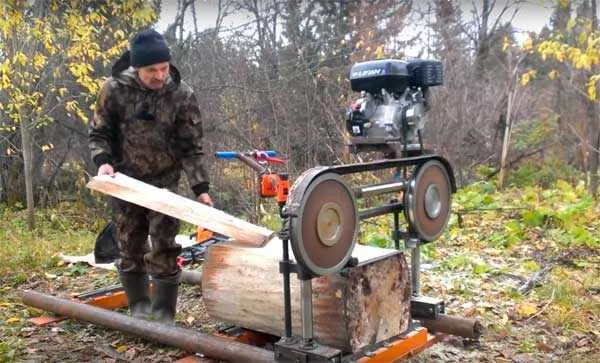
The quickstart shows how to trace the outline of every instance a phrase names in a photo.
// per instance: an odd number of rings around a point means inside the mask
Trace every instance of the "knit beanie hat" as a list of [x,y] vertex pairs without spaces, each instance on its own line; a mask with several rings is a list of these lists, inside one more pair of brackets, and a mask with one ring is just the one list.
[[130,51],[131,61],[131,66],[138,68],[149,65],[170,61],[171,57],[169,49],[163,36],[153,29],[148,29],[141,32],[134,37],[131,43]]

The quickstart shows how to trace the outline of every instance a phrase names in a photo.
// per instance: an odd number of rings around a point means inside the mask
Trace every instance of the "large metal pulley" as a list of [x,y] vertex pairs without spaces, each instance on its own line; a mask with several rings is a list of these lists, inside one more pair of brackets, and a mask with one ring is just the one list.
[[452,186],[450,180],[446,167],[438,160],[430,160],[419,167],[409,184],[404,197],[405,213],[406,218],[412,231],[416,233],[422,240],[430,242],[438,238],[444,230],[446,226],[450,215]]
[[290,220],[291,234],[290,238],[292,249],[298,263],[309,272],[316,276],[320,276],[339,271],[344,267],[350,258],[355,244],[359,222],[354,193],[341,176],[319,167],[308,170],[298,178],[290,190],[287,205],[288,210],[293,215]]

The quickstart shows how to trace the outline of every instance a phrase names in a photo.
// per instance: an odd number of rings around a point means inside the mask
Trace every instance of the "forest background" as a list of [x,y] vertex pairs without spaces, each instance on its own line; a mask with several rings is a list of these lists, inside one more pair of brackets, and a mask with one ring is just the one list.
[[[0,308],[0,327],[9,339],[0,339],[0,353],[9,358],[29,353],[22,332],[31,313],[17,302],[16,291],[40,280],[54,287],[56,280],[89,277],[88,269],[70,266],[66,273],[56,253],[87,253],[109,217],[106,198],[84,187],[96,171],[89,158],[87,132],[96,94],[114,61],[125,51],[133,34],[153,25],[163,32],[173,52],[173,62],[196,93],[203,115],[205,150],[216,207],[259,224],[276,229],[279,221],[274,204],[257,198],[255,172],[238,163],[214,158],[214,151],[272,149],[287,157],[286,170],[293,179],[310,167],[371,160],[376,155],[353,155],[347,151],[344,112],[354,97],[347,77],[350,66],[358,61],[386,58],[434,58],[444,62],[444,85],[435,88],[424,134],[425,143],[450,160],[460,189],[454,199],[453,214],[446,235],[423,251],[434,267],[425,277],[432,290],[455,296],[455,308],[485,317],[487,325],[494,327],[490,342],[515,341],[497,349],[499,356],[569,354],[578,350],[583,358],[598,353],[599,296],[598,251],[600,246],[599,203],[600,123],[598,85],[600,78],[600,41],[597,0],[563,0],[542,2],[478,0],[472,2],[399,0],[357,1],[294,0],[60,1],[3,0],[0,6],[0,284],[5,296]],[[382,219],[361,227],[361,243],[389,247],[389,221]],[[501,289],[490,282],[489,288],[509,302],[498,309],[480,304],[484,296],[494,296],[476,281],[500,278],[507,284]],[[518,340],[524,321],[541,323],[550,333]],[[518,286],[537,273],[546,284],[520,294]],[[526,29],[521,11],[534,5],[541,9]],[[181,194],[192,196],[184,179]]]

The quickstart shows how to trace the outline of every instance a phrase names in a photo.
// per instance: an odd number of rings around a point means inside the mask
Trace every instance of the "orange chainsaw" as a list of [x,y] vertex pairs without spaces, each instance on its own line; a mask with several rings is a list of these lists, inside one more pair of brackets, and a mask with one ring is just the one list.
[[[278,154],[274,151],[260,151],[256,150],[248,152],[220,151],[215,154],[218,158],[225,159],[238,159],[253,168],[259,174],[258,192],[261,198],[275,198],[280,208],[280,209],[286,204],[289,192],[289,178],[287,174],[283,173],[275,173],[269,168],[269,164],[275,164],[280,165],[285,164],[285,160],[275,157]],[[211,231],[202,227],[198,227],[194,236],[197,242],[201,247],[205,247],[221,239],[225,236],[217,236]]]
[[258,190],[260,197],[265,198],[275,198],[280,208],[286,204],[289,192],[289,176],[285,173],[278,173],[271,171],[269,165],[281,165],[285,164],[285,160],[276,157],[277,152],[272,150],[266,151],[260,151],[257,150],[248,152],[220,151],[216,152],[216,157],[224,159],[238,159],[256,171],[259,177]]

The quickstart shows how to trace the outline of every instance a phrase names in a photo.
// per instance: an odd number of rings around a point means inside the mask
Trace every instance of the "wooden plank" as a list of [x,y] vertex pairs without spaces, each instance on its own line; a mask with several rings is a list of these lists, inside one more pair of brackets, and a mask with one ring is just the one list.
[[145,207],[230,237],[238,244],[253,247],[260,247],[270,240],[274,232],[266,228],[245,221],[219,210],[205,205],[167,190],[156,187],[120,173],[116,173],[113,177],[105,175],[93,177],[86,186],[91,189]]

